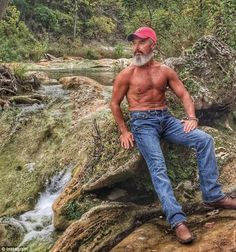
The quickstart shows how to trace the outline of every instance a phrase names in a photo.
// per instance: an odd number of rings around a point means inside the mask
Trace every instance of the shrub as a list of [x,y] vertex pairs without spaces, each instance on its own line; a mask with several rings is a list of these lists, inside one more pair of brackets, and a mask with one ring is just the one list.
[[0,61],[6,61],[4,62],[13,61],[20,61],[25,59],[29,59],[38,60],[46,49],[47,45],[41,43],[36,40],[28,29],[23,21],[20,21],[20,14],[18,10],[17,10],[15,6],[9,6],[6,15],[5,19],[1,21],[0,26],[0,45],[1,43],[0,52]]

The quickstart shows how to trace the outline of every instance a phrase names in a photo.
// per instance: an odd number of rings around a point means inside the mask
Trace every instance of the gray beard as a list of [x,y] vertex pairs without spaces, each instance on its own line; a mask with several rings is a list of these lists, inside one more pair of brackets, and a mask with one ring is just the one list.
[[134,64],[132,65],[138,66],[142,66],[149,62],[153,57],[153,52],[148,53],[150,54],[145,55],[141,54],[142,55],[134,55],[132,63]]

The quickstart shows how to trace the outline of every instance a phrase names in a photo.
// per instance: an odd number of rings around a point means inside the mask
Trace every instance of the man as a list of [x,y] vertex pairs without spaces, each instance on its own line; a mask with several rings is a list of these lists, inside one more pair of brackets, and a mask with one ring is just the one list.
[[[181,144],[196,149],[199,172],[200,186],[205,204],[209,209],[220,208],[236,209],[236,199],[231,196],[226,196],[221,190],[221,185],[217,183],[218,175],[218,170],[216,162],[214,147],[214,140],[209,134],[197,129],[198,123],[195,113],[194,105],[191,97],[178,77],[175,71],[165,65],[158,62],[153,59],[153,50],[157,41],[157,38],[154,30],[148,27],[141,27],[132,34],[128,36],[128,40],[132,42],[133,58],[133,63],[118,74],[114,82],[112,99],[110,104],[113,115],[121,133],[120,138],[121,146],[128,149],[134,146],[134,140],[139,150],[143,156],[147,164],[155,190],[159,198],[165,215],[168,222],[175,231],[178,240],[182,243],[189,243],[193,241],[193,237],[186,224],[186,216],[178,202],[176,201],[170,181],[168,177],[165,162],[160,145],[160,137],[174,143]],[[168,86],[179,98],[182,102],[188,118],[181,121],[171,115],[168,110],[165,98],[165,91]],[[120,105],[120,103],[126,95],[129,106],[131,131],[130,133],[124,121]]]

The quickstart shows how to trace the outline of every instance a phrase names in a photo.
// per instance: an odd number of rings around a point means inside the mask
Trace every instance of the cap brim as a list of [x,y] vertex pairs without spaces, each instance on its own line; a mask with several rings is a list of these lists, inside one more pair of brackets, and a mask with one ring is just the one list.
[[129,41],[133,41],[134,37],[134,34],[131,34],[127,36],[127,40]]
[[143,36],[138,35],[134,33],[129,35],[128,34],[127,39],[128,41],[132,41],[136,38],[138,38],[145,39],[149,37]]

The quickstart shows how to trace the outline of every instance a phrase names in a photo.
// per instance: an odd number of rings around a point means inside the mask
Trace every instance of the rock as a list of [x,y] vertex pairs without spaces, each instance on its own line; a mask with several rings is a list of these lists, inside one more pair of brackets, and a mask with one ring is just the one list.
[[193,233],[195,239],[193,243],[185,247],[178,242],[173,231],[170,231],[163,221],[155,218],[137,228],[119,243],[110,250],[110,252],[119,252],[128,251],[132,252],[157,251],[175,251],[179,252],[186,251],[190,252],[203,251],[234,251],[235,247],[235,227],[236,229],[235,211],[228,212],[226,211],[221,213],[221,216],[211,217],[206,222],[202,216],[194,215],[190,216],[190,220],[188,221],[188,225]]
[[213,228],[216,223],[214,222],[206,222],[204,225],[204,227],[209,228]]
[[171,58],[167,58],[166,61],[165,59],[163,63],[170,67],[176,71],[179,71],[183,69],[186,63],[186,60],[182,57],[177,58],[173,57],[169,57]]
[[59,59],[51,54],[47,53],[46,52],[44,56],[47,60],[52,61],[57,60]]
[[69,89],[75,89],[82,85],[88,86],[96,88],[101,91],[103,90],[103,86],[94,80],[88,77],[84,76],[70,76],[68,77],[63,77],[59,79],[60,84],[62,84],[64,88]]
[[0,247],[15,247],[20,244],[20,243],[23,239],[25,232],[24,228],[17,222],[12,218],[1,218],[0,221]]
[[216,210],[211,211],[206,214],[207,217],[216,215],[220,213],[219,209],[214,209]]
[[0,104],[1,110],[4,110],[4,108],[9,106],[9,101],[4,99],[4,100],[0,98]]
[[44,99],[44,97],[40,95],[32,95],[30,96],[14,96],[9,99],[10,104],[11,103],[18,104],[41,104],[43,99]]
[[59,84],[58,80],[50,78],[49,79],[49,75],[46,72],[40,71],[41,72],[37,71],[28,71],[26,74],[26,76],[32,76],[32,75],[36,77],[39,81],[41,85],[54,85]]
[[185,55],[179,58],[172,58],[165,60],[165,63],[176,70],[187,88],[193,97],[195,105],[197,111],[197,115],[200,120],[200,125],[207,125],[212,126],[218,121],[226,118],[226,117],[234,107],[236,94],[235,78],[234,77],[235,73],[234,68],[235,70],[236,53],[233,49],[215,37],[211,36],[204,36],[195,43],[191,50],[187,50]]
[[114,188],[111,192],[107,197],[108,199],[112,201],[117,200],[120,198],[124,197],[128,195],[127,191],[124,190],[119,188]]
[[[34,62],[26,63],[21,63],[21,66],[25,68],[28,71],[45,71],[43,70],[50,71],[64,70],[67,71],[72,69],[75,70],[87,70],[94,71],[99,68],[99,71],[105,71],[114,72],[114,70],[123,68],[131,63],[132,59],[128,59],[124,58],[120,59],[107,59],[91,60],[80,58],[73,57],[68,59],[58,58],[58,60],[54,61],[46,61],[44,60],[40,62],[38,62],[32,63]],[[10,66],[15,65],[12,63],[7,64]]]
[[71,77],[64,77],[59,80],[63,87],[67,89],[73,89],[70,95],[71,99],[74,103],[74,107],[73,118],[75,121],[81,118],[87,114],[91,113],[107,107],[111,92],[109,88],[104,86],[92,79],[84,76],[73,76]]
[[[157,209],[152,209],[145,207],[139,207],[135,205],[131,204],[117,203],[112,203],[110,204],[104,204],[100,206],[92,208],[77,221],[71,224],[62,235],[55,244],[51,251],[52,252],[92,251],[100,251],[105,249],[107,251],[116,243],[123,238],[126,233],[130,231],[130,229],[136,225],[136,220],[147,220],[151,218],[151,217],[155,217],[158,213]],[[118,222],[113,220],[120,220]],[[139,222],[139,226],[140,224],[143,222]]]

